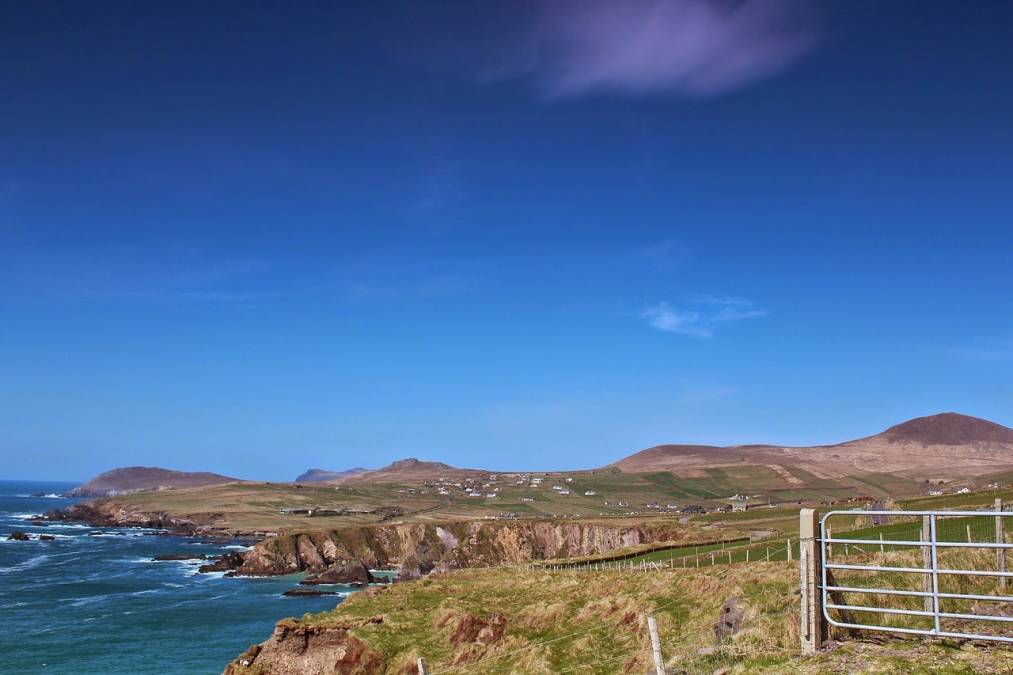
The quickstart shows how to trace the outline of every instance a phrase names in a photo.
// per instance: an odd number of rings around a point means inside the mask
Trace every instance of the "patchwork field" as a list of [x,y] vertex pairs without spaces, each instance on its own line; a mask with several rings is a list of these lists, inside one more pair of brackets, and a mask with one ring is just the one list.
[[[486,482],[475,497],[469,489],[446,489],[435,479],[386,483],[362,482],[346,484],[234,483],[196,488],[140,492],[106,499],[127,511],[161,513],[173,517],[194,519],[215,529],[246,533],[297,531],[384,522],[434,521],[500,517],[534,518],[610,518],[681,517],[698,507],[708,511],[728,506],[731,495],[746,495],[752,507],[746,515],[727,513],[708,514],[701,519],[717,523],[747,522],[789,532],[793,526],[778,521],[792,510],[765,507],[769,505],[842,501],[853,498],[898,499],[925,496],[929,485],[889,474],[866,474],[842,480],[821,478],[798,467],[753,465],[695,470],[686,476],[669,472],[627,473],[612,471],[524,474],[501,474],[493,481],[486,475],[475,480]],[[951,492],[964,483],[951,483],[944,488]],[[531,476],[539,476],[542,482],[531,484]],[[962,496],[952,495],[953,503],[961,503]]]

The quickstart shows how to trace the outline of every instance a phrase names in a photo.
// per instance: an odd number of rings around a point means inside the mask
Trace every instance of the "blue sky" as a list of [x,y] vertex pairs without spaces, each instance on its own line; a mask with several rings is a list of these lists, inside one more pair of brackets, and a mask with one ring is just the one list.
[[730,5],[683,0],[675,2],[512,4],[353,5],[30,3],[6,7],[0,40],[0,476],[81,479],[116,466],[142,464],[260,478],[291,478],[308,467],[378,466],[407,455],[490,468],[584,468],[663,442],[813,444],[861,436],[914,416],[954,409],[1013,425],[1013,204],[1008,193],[1013,165],[1012,6],[909,2],[832,3],[756,0]]

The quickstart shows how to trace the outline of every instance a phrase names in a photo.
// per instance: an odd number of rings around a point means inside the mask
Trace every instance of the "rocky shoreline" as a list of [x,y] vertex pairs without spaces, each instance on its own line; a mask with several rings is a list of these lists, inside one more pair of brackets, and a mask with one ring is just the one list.
[[[526,521],[480,521],[362,525],[330,530],[251,538],[252,549],[243,553],[233,552],[202,567],[201,571],[247,576],[272,576],[299,573],[330,580],[318,583],[371,584],[369,569],[396,569],[398,579],[418,578],[431,572],[524,563],[542,559],[587,556],[659,541],[677,541],[685,535],[685,530],[673,525],[617,525],[586,522]],[[175,517],[162,512],[129,511],[114,499],[103,499],[75,504],[43,515],[44,520],[82,522],[98,528],[141,527],[162,530],[167,535],[194,536],[217,539],[243,536],[219,525],[221,514],[209,513]]]
[[216,525],[215,520],[223,515],[210,513],[183,517],[173,517],[163,512],[130,511],[114,500],[103,500],[74,503],[64,509],[49,511],[39,517],[43,521],[54,521],[82,522],[96,528],[119,527],[137,527],[164,530],[171,534],[217,538],[227,537],[232,538],[244,535]]

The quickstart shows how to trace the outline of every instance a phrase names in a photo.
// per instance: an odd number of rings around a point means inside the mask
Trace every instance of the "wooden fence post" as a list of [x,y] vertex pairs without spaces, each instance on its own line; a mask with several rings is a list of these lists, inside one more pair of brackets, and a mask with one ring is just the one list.
[[792,562],[793,558],[791,540],[789,537],[787,540],[787,545],[786,549],[787,555],[787,562]]
[[424,657],[418,657],[417,661],[417,665],[418,675],[428,675],[425,667]]
[[801,625],[800,635],[802,655],[811,655],[817,653],[822,647],[825,631],[820,600],[820,547],[817,541],[819,526],[818,515],[815,509],[805,508],[800,510],[800,528],[799,535],[800,557]]
[[[1005,543],[1004,524],[1004,517],[998,514],[995,518],[995,543]],[[1004,548],[996,548],[997,564],[997,571],[1002,572],[1006,572],[1006,553]],[[1002,498],[995,498],[994,507],[997,512],[1003,512],[1003,502]],[[999,576],[999,589],[1005,589],[1007,585],[1007,578],[1003,576]]]
[[[931,537],[930,528],[930,516],[922,516],[922,528],[920,536],[920,541],[924,543],[929,542]],[[923,568],[928,569],[932,568],[931,548],[928,546],[921,546],[922,556]],[[932,579],[932,575],[927,573],[920,575],[923,577],[922,590],[926,593],[932,593],[933,589]],[[927,612],[934,612],[933,598],[929,595],[924,597],[924,610]]]
[[884,544],[882,543],[884,539],[884,537],[883,532],[879,533],[880,545],[880,552],[883,553],[885,549],[884,548]]
[[967,543],[972,543],[972,538],[971,527],[970,525],[966,525],[966,529]]
[[656,675],[665,675],[665,669],[661,649],[660,638],[655,617],[651,616],[647,618],[647,622],[652,648],[653,659],[655,666]]

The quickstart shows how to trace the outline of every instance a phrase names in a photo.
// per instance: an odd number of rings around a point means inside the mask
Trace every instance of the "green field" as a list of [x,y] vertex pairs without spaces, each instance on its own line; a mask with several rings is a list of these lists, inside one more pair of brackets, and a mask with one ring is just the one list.
[[[165,513],[173,517],[190,518],[219,530],[244,533],[304,531],[383,522],[458,520],[493,517],[546,518],[609,518],[632,519],[685,517],[680,510],[688,505],[700,505],[711,510],[728,504],[727,497],[737,493],[750,494],[753,507],[743,513],[713,513],[692,517],[694,523],[732,531],[736,537],[762,528],[788,537],[796,531],[798,502],[815,503],[864,495],[880,498],[887,493],[905,508],[953,508],[984,505],[996,496],[1013,499],[1013,490],[927,498],[918,496],[930,487],[893,475],[869,474],[844,481],[829,481],[788,465],[782,468],[805,485],[790,485],[784,475],[765,465],[737,465],[692,472],[692,477],[665,472],[630,474],[613,471],[541,473],[542,485],[516,484],[516,478],[505,474],[482,490],[484,495],[495,490],[496,497],[472,497],[460,489],[443,496],[432,482],[323,484],[296,485],[285,483],[237,483],[200,488],[141,492],[112,499],[126,510]],[[283,509],[345,509],[345,514],[310,517],[298,514],[283,514]],[[777,502],[792,502],[791,507],[776,506]],[[759,506],[770,500],[775,508]]]

